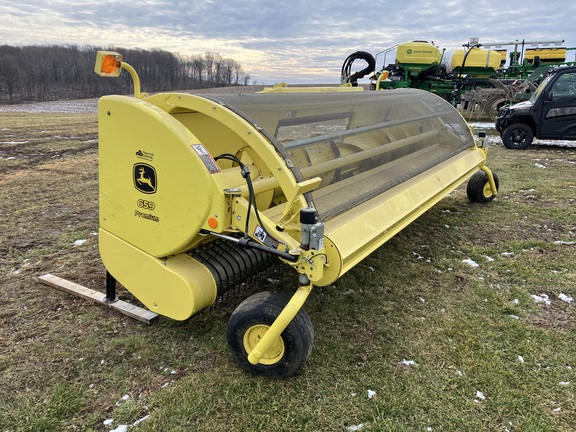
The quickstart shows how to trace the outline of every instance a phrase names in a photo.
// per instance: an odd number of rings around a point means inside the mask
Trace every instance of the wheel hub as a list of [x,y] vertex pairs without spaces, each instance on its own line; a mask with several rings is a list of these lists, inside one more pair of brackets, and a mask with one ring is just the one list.
[[[258,324],[251,327],[245,332],[243,340],[245,350],[249,354],[256,346],[270,327],[268,325]],[[285,350],[284,342],[280,336],[263,356],[260,361],[261,364],[270,365],[277,363],[284,356]]]
[[517,143],[521,143],[524,141],[525,137],[525,133],[522,131],[516,131],[513,136],[513,141]]
[[484,187],[483,189],[483,193],[486,198],[487,196],[487,198],[492,196],[492,189],[489,182],[487,182]]

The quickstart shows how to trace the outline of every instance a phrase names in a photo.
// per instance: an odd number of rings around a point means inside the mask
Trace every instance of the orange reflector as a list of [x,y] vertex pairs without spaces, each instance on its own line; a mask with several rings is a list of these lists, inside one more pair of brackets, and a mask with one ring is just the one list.
[[208,225],[213,229],[217,228],[218,224],[218,220],[212,217],[208,219]]
[[115,74],[117,71],[121,66],[121,64],[116,57],[117,56],[111,55],[105,55],[102,59],[101,70],[103,73],[108,74]]

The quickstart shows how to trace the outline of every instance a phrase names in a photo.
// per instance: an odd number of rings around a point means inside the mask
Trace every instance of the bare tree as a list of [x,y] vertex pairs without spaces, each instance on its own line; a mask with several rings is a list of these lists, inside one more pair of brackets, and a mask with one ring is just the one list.
[[20,67],[18,63],[18,57],[12,54],[5,54],[0,56],[0,79],[4,83],[8,96],[9,102],[11,105],[14,101],[14,94],[19,85],[21,76],[20,75]]

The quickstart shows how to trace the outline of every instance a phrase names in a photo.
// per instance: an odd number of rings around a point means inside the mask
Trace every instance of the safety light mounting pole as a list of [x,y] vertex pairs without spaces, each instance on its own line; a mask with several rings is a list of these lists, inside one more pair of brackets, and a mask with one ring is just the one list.
[[134,97],[141,99],[144,97],[149,96],[145,93],[141,93],[141,89],[140,80],[134,68],[127,63],[122,61],[122,55],[113,51],[98,51],[97,54],[95,66],[95,73],[103,77],[118,77],[124,68],[130,75],[133,81],[134,91]]

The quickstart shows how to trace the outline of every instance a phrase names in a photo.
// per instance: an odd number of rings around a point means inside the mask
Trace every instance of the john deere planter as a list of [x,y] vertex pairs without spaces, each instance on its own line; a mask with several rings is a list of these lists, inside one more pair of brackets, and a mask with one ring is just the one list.
[[125,68],[134,78],[135,96],[103,96],[99,103],[100,220],[99,243],[101,256],[108,273],[108,296],[113,300],[116,279],[151,310],[176,320],[185,320],[213,304],[217,297],[278,260],[293,268],[298,275],[299,286],[291,298],[268,292],[261,292],[243,301],[230,318],[227,339],[234,358],[244,370],[255,374],[284,378],[298,373],[312,351],[313,331],[310,319],[302,307],[313,287],[328,286],[470,177],[468,195],[472,201],[489,202],[497,193],[498,178],[485,166],[486,149],[477,146],[463,118],[449,103],[431,93],[413,89],[402,89],[392,92],[365,92],[357,88],[294,89],[281,86],[262,93],[201,96],[182,93],[163,93],[150,96],[141,92],[137,74],[116,52],[99,52],[95,71],[102,76],[118,76]]

